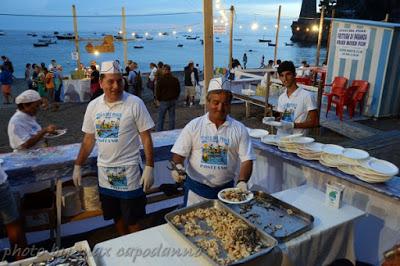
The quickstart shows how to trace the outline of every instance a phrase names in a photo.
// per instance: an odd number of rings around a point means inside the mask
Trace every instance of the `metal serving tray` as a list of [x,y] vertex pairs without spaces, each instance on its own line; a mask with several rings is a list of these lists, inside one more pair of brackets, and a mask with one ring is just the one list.
[[[269,247],[263,248],[259,251],[249,256],[236,261],[228,265],[234,265],[249,262],[257,257],[262,256],[270,252],[277,244],[277,240],[272,237],[252,224],[241,216],[233,211],[228,207],[218,200],[208,200],[177,210],[173,211],[165,215],[165,219],[175,232],[188,242],[194,249],[199,249],[195,242],[195,241],[203,238],[208,239],[212,239],[213,237],[198,236],[194,237],[185,236],[183,228],[179,228],[173,224],[172,220],[176,215],[180,215],[188,213],[197,209],[215,208],[220,210],[224,210],[230,213],[239,219],[243,221],[250,227],[256,229],[261,241]],[[201,250],[201,254],[208,260],[211,265],[220,265],[210,257],[209,257],[207,253]],[[202,227],[207,226],[205,222],[199,221],[199,225]],[[223,257],[227,254],[223,254],[222,258]]]
[[242,204],[229,204],[229,207],[239,214],[243,216],[253,224],[270,235],[272,236],[280,242],[285,242],[300,235],[309,230],[313,227],[314,217],[307,213],[262,191],[253,191],[254,197],[250,202]]

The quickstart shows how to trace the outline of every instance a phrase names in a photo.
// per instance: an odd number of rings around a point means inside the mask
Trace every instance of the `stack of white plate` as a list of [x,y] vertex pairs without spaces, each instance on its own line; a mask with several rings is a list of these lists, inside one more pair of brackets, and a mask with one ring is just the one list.
[[338,145],[330,144],[326,144],[322,146],[322,153],[319,162],[323,165],[330,167],[337,167],[344,164],[339,160],[339,159],[344,149],[344,148]]
[[368,159],[369,157],[369,153],[365,151],[359,149],[349,148],[345,148],[342,153],[338,158],[338,161],[342,164],[338,166],[338,169],[348,174],[355,175],[355,173],[351,166],[359,166],[363,161]]
[[370,183],[378,183],[387,181],[399,173],[398,167],[391,163],[387,161],[378,159],[371,156],[369,159],[361,162],[359,166],[351,166],[351,170],[353,171],[355,176],[361,180]]
[[247,129],[250,136],[250,137],[262,139],[261,138],[268,135],[270,133],[266,130],[262,129],[248,129],[250,128]]
[[304,146],[298,148],[297,151],[298,149],[297,155],[301,158],[308,160],[319,160],[322,153],[322,148],[323,144],[318,142],[312,142],[314,143],[304,145]]
[[273,145],[277,146],[280,141],[280,137],[276,135],[267,135],[261,138],[261,142],[262,142],[269,145]]
[[286,152],[297,153],[299,148],[303,148],[306,145],[308,145],[314,142],[315,141],[313,138],[307,137],[302,137],[286,138],[282,137],[284,138],[281,138],[278,144],[278,148],[281,150]]

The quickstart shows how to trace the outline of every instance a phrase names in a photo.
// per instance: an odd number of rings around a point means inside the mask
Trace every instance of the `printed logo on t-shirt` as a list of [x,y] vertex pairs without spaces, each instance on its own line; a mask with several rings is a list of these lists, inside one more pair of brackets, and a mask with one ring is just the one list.
[[296,108],[297,108],[297,104],[295,103],[289,103],[291,102],[284,104],[284,109],[285,111],[283,112],[282,119],[283,121],[294,122],[295,118],[294,116]]
[[125,190],[129,187],[127,185],[126,168],[124,167],[107,167],[106,169],[106,173],[108,181],[110,185],[113,189],[120,190]]
[[96,131],[98,138],[97,140],[100,142],[118,142],[118,139],[120,124],[122,113],[106,112],[96,113],[95,126],[96,124]]
[[229,140],[221,136],[201,136],[200,138],[202,146],[202,154],[200,167],[204,168],[213,169],[227,169],[227,156],[229,144]]

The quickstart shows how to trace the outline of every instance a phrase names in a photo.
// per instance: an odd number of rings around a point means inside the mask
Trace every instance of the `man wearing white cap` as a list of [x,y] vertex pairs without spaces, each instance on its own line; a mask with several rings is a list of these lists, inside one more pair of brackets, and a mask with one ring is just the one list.
[[[222,83],[222,79],[214,79],[210,81],[207,97],[207,105],[208,113],[200,117],[194,119],[185,126],[174,145],[171,151],[173,154],[172,162],[176,165],[171,174],[175,181],[179,183],[184,181],[185,195],[184,200],[186,205],[190,205],[201,201],[205,199],[216,199],[219,191],[228,187],[233,187],[235,182],[237,187],[247,191],[247,184],[252,172],[252,161],[256,159],[252,149],[251,140],[246,128],[243,124],[229,116],[232,97],[231,91],[223,89]],[[184,162],[187,158],[187,177],[185,171]]]
[[[85,134],[74,168],[73,179],[75,185],[79,187],[81,180],[81,167],[87,159],[96,143],[98,148],[98,155],[97,159],[100,197],[103,211],[103,215],[106,220],[113,219],[118,233],[121,235],[141,230],[140,220],[145,216],[146,197],[144,191],[148,190],[154,182],[153,173],[154,164],[152,139],[149,130],[154,127],[154,123],[144,104],[141,99],[124,91],[124,80],[118,63],[110,61],[101,63],[100,84],[105,93],[89,103],[84,118],[82,130]],[[142,174],[140,151],[140,139],[143,145],[146,161],[146,165]]]
[[8,135],[11,148],[15,151],[38,147],[40,142],[43,140],[46,133],[54,133],[56,129],[56,126],[51,124],[42,129],[36,120],[36,114],[38,113],[41,103],[41,98],[38,92],[34,90],[26,90],[18,96],[15,99],[18,109],[14,115],[11,118],[8,125]]

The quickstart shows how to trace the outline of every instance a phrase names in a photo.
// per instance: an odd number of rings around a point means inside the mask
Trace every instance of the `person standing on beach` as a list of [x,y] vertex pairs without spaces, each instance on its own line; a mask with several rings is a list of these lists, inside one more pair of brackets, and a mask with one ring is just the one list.
[[171,130],[175,129],[175,115],[176,101],[178,100],[180,92],[180,82],[176,77],[172,75],[171,71],[171,67],[166,63],[163,68],[164,72],[163,76],[158,80],[157,85],[155,89],[155,95],[156,99],[159,103],[159,108],[157,126],[157,131],[162,131],[164,123],[165,117],[166,112],[168,111],[169,118],[169,125],[168,129]]
[[14,73],[14,68],[12,63],[9,59],[9,58],[3,55],[4,56],[1,56],[2,61],[3,59],[3,65],[7,66],[7,67],[11,73]]
[[199,80],[198,77],[198,73],[196,70],[195,72],[194,63],[191,59],[188,64],[184,69],[184,80],[186,99],[186,106],[192,107],[191,106],[195,104],[196,86]]
[[242,59],[243,62],[243,66],[245,70],[247,67],[247,59],[248,61],[247,55],[245,52],[243,55],[243,61]]
[[137,97],[141,98],[142,92],[142,80],[140,72],[138,69],[138,65],[136,62],[132,62],[132,63],[130,66],[130,71],[128,77],[128,84],[129,84],[131,88],[130,92],[134,95],[139,96]]
[[53,134],[57,128],[55,125],[51,124],[44,128],[43,128],[37,123],[36,116],[40,108],[41,100],[39,93],[33,90],[26,90],[16,97],[17,111],[11,118],[8,124],[8,135],[11,148],[15,151],[17,151],[40,147],[41,144],[46,145],[43,141],[46,134]]
[[92,71],[91,74],[91,79],[90,86],[91,94],[94,95],[97,90],[100,89],[99,78],[100,78],[100,74],[95,65],[91,65],[90,67]]
[[59,110],[58,109],[58,105],[55,105],[54,100],[55,100],[54,95],[55,88],[53,71],[49,71],[46,69],[44,70],[45,78],[45,86],[47,94],[49,105],[51,106],[52,110],[53,111]]
[[260,68],[265,68],[265,58],[263,54],[262,56],[260,66]]
[[0,79],[1,87],[3,98],[3,104],[11,104],[12,102],[12,91],[13,75],[11,71],[10,66],[9,64],[4,63],[1,67]]
[[[299,133],[303,134],[307,134],[307,129],[317,127],[318,125],[318,115],[315,98],[310,92],[296,85],[296,70],[292,61],[283,61],[278,67],[278,72],[279,78],[286,89],[284,93],[279,96],[277,110],[280,114],[278,120],[281,120],[281,125],[278,129],[277,135],[287,135]],[[275,117],[267,117],[262,121],[274,121]]]
[[[85,133],[79,153],[75,162],[73,173],[73,180],[76,187],[81,185],[81,168],[97,143],[98,153],[97,161],[98,171],[99,190],[104,219],[109,220],[113,219],[118,233],[122,235],[138,231],[142,229],[141,219],[145,216],[146,197],[145,192],[150,189],[154,181],[153,169],[154,165],[153,146],[150,130],[154,127],[154,123],[143,101],[138,97],[124,91],[124,80],[119,65],[114,61],[102,62],[100,74],[100,85],[105,93],[89,103],[83,120],[82,131]],[[143,146],[146,161],[146,165],[143,171],[141,166],[140,139]]]
[[32,80],[31,76],[32,72],[31,64],[29,63],[27,63],[25,68],[25,72],[24,74],[25,80],[27,84],[28,89],[32,89]]
[[[173,154],[172,160],[174,165],[171,175],[178,184],[184,182],[184,204],[187,206],[208,199],[217,199],[218,192],[225,188],[233,187],[236,181],[236,187],[247,191],[247,182],[250,178],[255,158],[250,137],[246,128],[242,123],[229,116],[233,96],[231,91],[223,89],[220,82],[213,79],[210,82],[206,99],[208,112],[204,115],[194,119],[187,124],[182,131],[171,150]],[[183,165],[187,158],[187,175],[182,173],[186,170]]]

